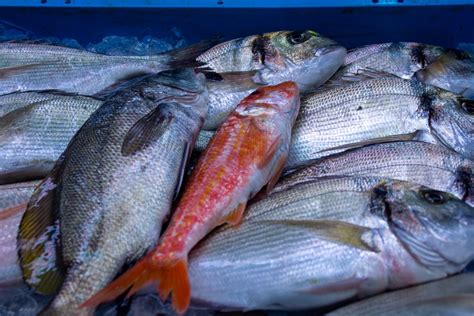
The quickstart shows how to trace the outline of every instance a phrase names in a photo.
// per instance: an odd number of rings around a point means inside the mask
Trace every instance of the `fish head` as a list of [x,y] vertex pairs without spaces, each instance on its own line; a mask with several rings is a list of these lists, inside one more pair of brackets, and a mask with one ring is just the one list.
[[450,49],[440,56],[425,68],[416,72],[416,78],[423,83],[430,84],[469,98],[474,98],[474,58],[467,53],[459,50]]
[[330,39],[321,36],[313,31],[307,30],[305,31],[283,31],[264,34],[260,39],[261,44],[256,46],[261,50],[262,62],[265,66],[259,73],[262,82],[273,84],[288,80],[296,81],[301,91],[305,91],[310,88],[319,86],[332,76],[343,63],[346,55],[346,49]]
[[[401,43],[393,44],[391,47],[395,54],[401,53],[402,54],[408,54],[406,59],[409,64],[399,63],[401,67],[406,67],[406,73],[401,77],[408,79],[412,77],[415,72],[425,68],[436,60],[445,50],[444,48],[437,46],[429,45],[418,43],[409,42],[407,43]],[[406,49],[395,49],[399,45],[405,46]],[[400,73],[403,74],[403,71]]]
[[149,77],[138,86],[140,96],[151,102],[160,103],[173,98],[185,107],[192,107],[203,119],[207,113],[208,105],[208,94],[205,77],[202,73],[197,73],[192,69],[187,68],[185,69],[178,69],[170,71],[166,71]]
[[435,190],[422,186],[404,182],[398,182],[391,185],[385,198],[386,214],[390,228],[411,255],[416,260],[426,266],[442,268],[448,264],[465,265],[474,258],[474,249],[471,245],[474,241],[474,208],[451,194]]
[[273,114],[279,116],[284,115],[288,118],[288,122],[294,123],[298,113],[300,104],[299,89],[296,83],[292,81],[287,81],[276,85],[261,87],[250,94],[243,100],[242,100],[237,109],[237,113],[242,116],[244,115],[253,117],[260,116],[268,116]]
[[447,95],[446,97],[437,98],[432,102],[430,116],[430,127],[433,134],[441,143],[470,159],[474,159],[474,114],[473,110],[474,102],[467,100],[463,100],[448,92],[440,92]]

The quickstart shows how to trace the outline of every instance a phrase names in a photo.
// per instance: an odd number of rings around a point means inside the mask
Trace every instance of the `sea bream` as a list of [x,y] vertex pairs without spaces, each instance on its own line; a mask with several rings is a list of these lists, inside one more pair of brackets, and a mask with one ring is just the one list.
[[62,93],[42,92],[23,92],[0,96],[0,184],[10,183],[35,179],[44,178],[52,169],[56,161],[64,150],[71,139],[89,117],[104,102],[90,97]]
[[328,314],[328,316],[360,315],[371,316],[377,316],[381,315],[388,316],[410,315],[413,316],[428,316],[432,315],[443,316],[449,316],[453,315],[462,316],[474,315],[474,273],[464,273],[446,279],[432,282],[409,288],[379,295],[338,309]]
[[442,47],[411,42],[395,42],[391,43],[373,44],[355,48],[349,50],[347,54],[343,65],[330,80],[338,79],[348,74],[357,74],[360,70],[369,69],[386,72],[397,76],[401,78],[408,79],[412,78],[417,71],[424,68],[432,63],[447,50]]
[[[433,85],[464,96],[469,99],[474,99],[474,57],[465,52],[457,50],[449,50],[438,58],[437,60],[425,68],[417,71],[416,78],[422,82]],[[474,111],[474,107],[470,108],[472,114]]]
[[343,84],[339,87],[307,94],[301,99],[301,109],[293,131],[292,142],[286,168],[290,170],[308,164],[310,161],[352,148],[385,141],[418,139],[438,143],[457,152],[470,159],[474,159],[474,116],[466,109],[467,103],[461,97],[444,90],[412,80],[406,80],[396,77],[383,77],[368,79],[348,84]]
[[198,61],[205,63],[205,67],[217,73],[216,78],[210,78],[207,82],[210,95],[209,111],[203,129],[213,130],[219,127],[229,114],[243,98],[262,85],[272,85],[291,80],[297,84],[301,92],[320,86],[337,71],[343,62],[346,54],[346,49],[332,40],[322,36],[313,31],[281,31],[249,36],[221,43],[210,49],[197,58]]
[[281,174],[288,151],[291,135],[291,130],[299,109],[299,93],[297,85],[290,81],[273,86],[259,88],[241,101],[237,107],[218,130],[193,171],[170,222],[157,247],[144,257],[133,267],[104,289],[85,302],[83,306],[93,306],[116,297],[131,287],[127,295],[131,295],[148,283],[157,282],[160,295],[164,300],[172,292],[173,307],[182,314],[188,307],[191,294],[194,290],[189,282],[187,264],[189,251],[203,238],[217,226],[227,223],[233,226],[240,223],[248,201],[266,185],[269,190],[273,187]]
[[294,185],[327,176],[372,176],[407,181],[417,183],[438,190],[451,193],[474,207],[474,162],[453,151],[438,145],[417,141],[403,141],[374,144],[350,150],[322,158],[283,177],[277,184],[272,192],[285,190]]
[[216,230],[196,247],[189,256],[189,269],[190,281],[193,286],[191,306],[226,311],[273,310],[297,310],[321,307],[442,278],[461,271],[474,257],[474,209],[452,195],[410,183],[383,181],[373,178],[333,177],[300,184],[287,190],[272,194],[267,198],[250,205],[242,222],[238,227],[222,227]]
[[212,41],[203,41],[203,42],[183,48],[153,56],[112,56],[99,54],[74,48],[25,42],[8,42],[0,43],[0,94],[7,94],[13,92],[26,91],[58,90],[86,95],[94,95],[118,83],[140,75],[151,74],[179,67],[194,66],[201,65],[194,59],[216,43]]
[[77,315],[90,314],[94,309],[79,309],[79,304],[108,284],[126,263],[139,258],[157,243],[163,222],[169,213],[174,198],[178,193],[187,162],[207,111],[207,93],[203,74],[196,75],[193,70],[187,69],[153,75],[120,92],[105,102],[86,122],[74,137],[52,171],[36,190],[22,219],[18,239],[21,267],[26,282],[39,293],[56,295],[44,315]]

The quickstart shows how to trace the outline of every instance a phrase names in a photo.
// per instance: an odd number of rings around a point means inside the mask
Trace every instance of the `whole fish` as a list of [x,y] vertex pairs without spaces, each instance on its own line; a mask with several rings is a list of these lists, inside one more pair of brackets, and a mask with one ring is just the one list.
[[[63,315],[90,314],[93,310],[77,308],[90,296],[108,284],[126,263],[140,257],[157,243],[163,221],[168,214],[174,197],[179,190],[186,164],[207,111],[207,93],[203,74],[198,76],[191,70],[181,70],[152,76],[118,93],[103,104],[87,121],[75,136],[53,170],[34,193],[22,220],[18,240],[22,270],[26,282],[38,292],[47,294],[59,291],[44,314],[51,315]],[[61,257],[50,258],[56,246],[60,246]]]
[[436,46],[410,42],[397,42],[393,43],[389,43],[375,44],[364,46],[349,50],[345,59],[344,65],[336,73],[331,80],[340,78],[348,74],[357,74],[360,70],[371,69],[386,72],[397,76],[406,79],[412,78],[416,71],[424,68],[432,63],[442,54],[446,51],[446,49]]
[[35,188],[39,183],[39,181],[20,183],[0,186],[0,286],[4,286],[13,283],[18,283],[22,281],[20,268],[18,264],[18,259],[16,243],[16,238],[20,221],[29,200]]
[[140,75],[151,74],[170,69],[195,65],[200,65],[194,59],[212,46],[213,42],[203,42],[181,49],[153,56],[112,56],[98,54],[79,49],[41,44],[0,42],[0,94],[4,94],[20,91],[58,90],[86,95],[93,95],[115,84]]
[[368,316],[387,315],[411,315],[415,316],[430,315],[467,315],[474,315],[474,273],[467,273],[451,277],[444,280],[437,281],[402,290],[384,294],[358,302],[336,310],[328,314],[329,316],[346,315],[364,315]]
[[193,285],[192,305],[221,310],[291,310],[321,307],[351,299],[374,295],[389,289],[401,288],[441,278],[460,271],[474,258],[474,209],[452,195],[412,184],[399,182],[381,182],[374,178],[333,178],[300,184],[284,191],[272,194],[267,198],[250,205],[242,223],[237,227],[222,227],[199,244],[190,254],[189,263],[190,280]]
[[419,134],[430,135],[437,142],[460,153],[470,159],[474,159],[474,116],[467,112],[458,96],[446,91],[412,80],[406,80],[394,77],[364,80],[321,92],[309,94],[303,98],[300,112],[293,131],[292,141],[286,169],[293,169],[316,159],[353,147],[390,140],[403,140],[416,139]]
[[44,177],[50,172],[56,161],[65,149],[70,140],[92,113],[103,103],[93,98],[83,96],[52,93],[23,92],[0,96],[0,184],[29,180]]
[[157,247],[124,274],[86,302],[84,306],[91,306],[116,297],[131,287],[127,295],[131,295],[148,283],[158,281],[160,297],[165,298],[172,292],[173,307],[181,314],[188,308],[191,290],[188,278],[187,259],[190,250],[215,227],[225,223],[236,226],[241,220],[248,200],[268,183],[267,188],[274,186],[282,170],[290,142],[291,130],[299,109],[299,95],[297,85],[290,81],[275,85],[260,88],[241,101],[226,121],[219,129],[206,150],[201,156],[188,182],[170,222]]
[[353,149],[317,160],[309,166],[300,169],[288,175],[278,182],[272,192],[285,190],[293,185],[327,176],[343,175],[348,176],[373,176],[413,182],[425,186],[438,190],[451,193],[474,207],[474,162],[450,150],[438,145],[415,141],[405,141],[403,142],[395,142],[375,144]]
[[198,61],[205,63],[208,68],[218,73],[221,80],[208,80],[207,84],[210,95],[209,111],[203,129],[210,130],[217,129],[242,99],[261,85],[272,85],[290,80],[295,81],[302,92],[321,85],[333,75],[343,62],[346,54],[346,49],[330,39],[321,36],[315,32],[307,30],[308,31],[282,31],[249,36],[221,43],[210,49],[197,58]]
[[[417,71],[416,76],[419,81],[433,85],[464,96],[465,98],[474,99],[474,57],[462,51],[456,50],[449,50],[438,58],[437,60],[423,69]],[[471,108],[471,113],[474,113],[474,108]]]

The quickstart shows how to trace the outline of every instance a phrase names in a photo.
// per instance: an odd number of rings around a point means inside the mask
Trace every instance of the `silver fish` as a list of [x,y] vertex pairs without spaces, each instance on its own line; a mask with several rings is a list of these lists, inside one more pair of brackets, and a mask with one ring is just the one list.
[[[89,119],[75,136],[52,172],[35,192],[22,219],[19,236],[20,255],[23,274],[27,283],[41,293],[55,293],[60,285],[60,290],[45,313],[79,315],[91,313],[89,308],[79,309],[80,304],[111,281],[125,263],[140,257],[158,241],[162,223],[170,210],[173,198],[179,188],[187,161],[207,111],[207,92],[203,75],[197,76],[191,69],[175,72],[163,73],[150,77],[119,93],[104,103]],[[57,258],[49,258],[56,248],[49,246],[60,242],[63,265],[68,268],[62,270]],[[48,250],[47,254],[38,251],[38,242]],[[43,261],[45,257],[49,259],[45,270]]]
[[346,54],[346,49],[330,39],[321,36],[313,31],[280,31],[231,40],[220,44],[210,49],[197,58],[198,61],[205,63],[208,68],[220,74],[221,81],[208,80],[209,97],[210,101],[208,114],[203,129],[210,130],[216,129],[225,120],[227,116],[237,105],[239,101],[261,85],[273,85],[290,80],[296,82],[299,88],[303,92],[322,84],[333,75],[343,62]]
[[328,316],[357,315],[374,316],[383,315],[392,316],[407,315],[418,316],[443,315],[447,316],[452,315],[474,315],[474,273],[467,273],[448,278],[444,280],[437,281],[402,290],[384,294],[367,299],[336,310],[328,314]]
[[221,227],[196,247],[190,255],[189,267],[194,305],[223,310],[252,310],[261,309],[290,310],[314,308],[372,295],[391,289],[400,288],[442,278],[462,270],[474,257],[472,246],[474,239],[474,209],[451,195],[409,183],[397,182],[380,182],[373,178],[330,178],[312,182],[304,183],[284,191],[275,193],[249,207],[243,222],[239,227]]
[[[464,96],[469,99],[474,99],[474,57],[464,52],[456,50],[449,50],[449,51],[440,56],[435,62],[421,70],[417,71],[416,76],[419,81],[433,85]],[[473,110],[471,107],[471,114]]]
[[73,136],[94,111],[103,103],[93,98],[82,96],[51,93],[24,92],[0,96],[0,184],[22,181],[44,177],[49,173],[57,160]]
[[403,140],[416,139],[418,133],[429,134],[438,142],[462,154],[469,159],[474,159],[474,116],[466,112],[458,96],[443,90],[411,80],[406,80],[394,77],[364,80],[321,92],[309,94],[302,99],[301,109],[293,131],[292,142],[286,166],[287,170],[302,166],[312,160],[345,150],[351,147],[359,147],[364,144],[374,143],[390,140]]
[[410,42],[396,42],[390,43],[374,44],[356,48],[348,51],[344,64],[336,73],[331,80],[340,78],[348,74],[355,74],[364,69],[371,69],[386,72],[397,76],[406,79],[412,78],[416,71],[424,68],[436,60],[436,59],[447,50],[442,47]]
[[157,73],[165,70],[199,64],[194,59],[213,45],[209,42],[204,42],[181,49],[153,56],[108,56],[77,49],[51,45],[24,43],[8,43],[0,43],[0,95],[19,91],[58,90],[86,95],[93,95],[117,83],[140,75]]
[[344,175],[349,176],[373,176],[413,182],[441,191],[448,192],[474,206],[474,162],[457,153],[438,145],[415,141],[406,141],[375,144],[350,150],[323,158],[284,177],[274,188],[273,192],[285,190],[293,185],[326,176]]
[[28,202],[35,188],[39,183],[39,181],[33,181],[31,182],[19,183],[0,186],[0,286],[4,286],[9,284],[22,282],[21,271],[18,262],[18,257],[16,244],[16,240],[19,224]]

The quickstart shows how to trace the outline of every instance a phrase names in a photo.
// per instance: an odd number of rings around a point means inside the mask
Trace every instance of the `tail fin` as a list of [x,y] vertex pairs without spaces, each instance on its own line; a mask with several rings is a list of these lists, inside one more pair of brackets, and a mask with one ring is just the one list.
[[214,46],[218,43],[218,40],[204,40],[192,45],[170,51],[164,54],[166,54],[171,57],[168,64],[171,68],[178,68],[197,67],[202,66],[205,64],[196,60],[200,55]]
[[107,301],[113,300],[126,291],[130,289],[126,296],[129,297],[151,282],[159,282],[158,291],[162,300],[165,300],[172,291],[172,303],[176,311],[181,314],[185,312],[189,305],[190,301],[190,287],[187,268],[187,262],[185,259],[175,262],[171,265],[162,266],[158,266],[152,262],[150,257],[146,257],[140,261],[133,267],[121,276],[81,305],[81,307],[91,307]]

